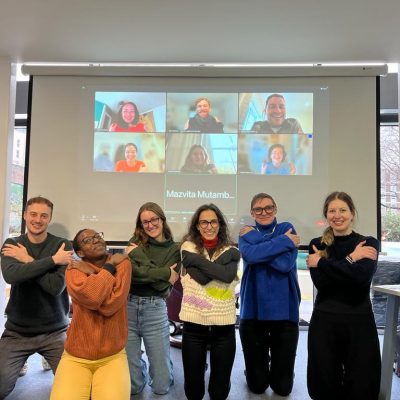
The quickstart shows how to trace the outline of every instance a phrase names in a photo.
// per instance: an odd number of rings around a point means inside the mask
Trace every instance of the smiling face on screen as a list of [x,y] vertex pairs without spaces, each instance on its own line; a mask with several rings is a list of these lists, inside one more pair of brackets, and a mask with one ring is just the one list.
[[206,156],[204,151],[201,147],[197,147],[193,149],[191,153],[191,161],[194,166],[198,167],[202,167],[206,162]]
[[123,119],[128,125],[133,123],[134,120],[136,115],[135,109],[133,105],[129,103],[128,103],[123,106],[121,111],[121,115]]
[[211,108],[210,103],[205,99],[201,99],[203,100],[199,100],[196,104],[196,113],[202,118],[206,118],[208,117],[211,110]]
[[274,127],[280,127],[283,123],[286,118],[286,110],[285,101],[282,97],[274,96],[269,99],[265,109],[268,121]]
[[284,158],[284,153],[282,148],[281,147],[277,147],[273,149],[271,153],[271,160],[274,166],[279,166],[282,162]]
[[136,147],[132,145],[127,145],[125,149],[125,157],[128,162],[131,162],[136,160],[137,153],[137,149]]

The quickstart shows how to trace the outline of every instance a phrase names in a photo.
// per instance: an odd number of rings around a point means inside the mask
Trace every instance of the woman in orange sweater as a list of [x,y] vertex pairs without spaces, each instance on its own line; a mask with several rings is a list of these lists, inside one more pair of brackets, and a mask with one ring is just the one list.
[[73,248],[82,261],[75,261],[67,268],[65,276],[68,292],[72,300],[73,316],[67,334],[65,349],[56,373],[50,400],[81,400],[85,399],[100,400],[130,400],[130,380],[129,369],[125,349],[127,338],[127,298],[131,281],[131,264],[126,255],[118,254],[111,255],[107,253],[103,234],[90,229],[83,229],[77,233],[73,241]]

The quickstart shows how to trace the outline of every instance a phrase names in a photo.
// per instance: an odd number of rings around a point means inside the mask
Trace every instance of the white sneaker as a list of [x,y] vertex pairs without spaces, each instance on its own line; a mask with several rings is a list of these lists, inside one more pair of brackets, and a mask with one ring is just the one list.
[[28,368],[28,362],[26,361],[20,371],[19,374],[20,377],[25,376],[27,372]]
[[42,355],[42,367],[44,371],[47,371],[52,369],[50,365],[44,357]]

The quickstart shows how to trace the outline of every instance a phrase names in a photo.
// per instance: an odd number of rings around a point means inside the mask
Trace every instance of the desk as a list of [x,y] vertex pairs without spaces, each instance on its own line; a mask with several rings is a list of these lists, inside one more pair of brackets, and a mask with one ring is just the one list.
[[390,400],[391,396],[393,369],[397,323],[400,301],[400,285],[378,285],[372,287],[373,290],[387,294],[386,321],[383,346],[382,357],[381,386],[379,396],[379,400]]

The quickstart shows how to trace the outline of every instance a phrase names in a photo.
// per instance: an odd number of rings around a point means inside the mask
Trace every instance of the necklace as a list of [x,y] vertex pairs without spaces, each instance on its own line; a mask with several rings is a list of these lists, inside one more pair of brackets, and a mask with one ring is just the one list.
[[[269,236],[273,234],[275,230],[276,226],[277,225],[275,225],[272,230],[273,231],[263,234],[263,237]],[[256,230],[261,233],[264,233],[262,232],[257,228],[259,227],[256,227],[256,229]]]

